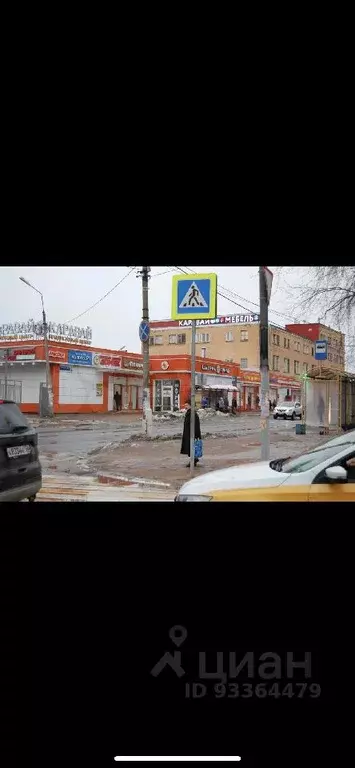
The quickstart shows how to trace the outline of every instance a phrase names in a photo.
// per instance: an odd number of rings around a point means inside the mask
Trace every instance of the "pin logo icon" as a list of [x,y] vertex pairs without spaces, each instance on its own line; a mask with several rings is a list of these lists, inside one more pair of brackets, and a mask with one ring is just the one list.
[[[166,666],[170,666],[179,678],[185,675],[185,671],[181,664],[181,651],[174,651],[173,654],[166,652],[153,668],[150,674],[156,678]],[[187,634],[186,628],[180,625],[174,625],[169,631],[169,636],[173,643],[178,647],[186,640]]]

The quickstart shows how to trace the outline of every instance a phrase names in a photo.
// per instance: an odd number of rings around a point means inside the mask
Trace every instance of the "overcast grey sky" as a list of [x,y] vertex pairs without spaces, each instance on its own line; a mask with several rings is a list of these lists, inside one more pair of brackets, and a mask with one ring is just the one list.
[[[97,301],[127,274],[130,267],[0,267],[1,293],[0,324],[17,321],[23,322],[31,318],[39,321],[41,317],[41,297],[18,279],[22,275],[43,292],[48,320],[64,323],[70,321]],[[73,325],[93,327],[93,346],[117,349],[125,345],[128,351],[140,352],[138,328],[141,317],[141,280],[137,278],[135,269],[114,291],[97,306],[74,321]],[[218,274],[219,286],[223,292],[222,286],[234,291],[246,300],[233,299],[254,312],[258,312],[258,267],[209,267],[188,265],[197,272],[214,272]],[[150,318],[154,320],[170,318],[172,274],[179,274],[174,267],[152,267],[152,277],[149,283]],[[288,297],[285,279],[276,275],[270,309],[289,314],[293,302]],[[246,309],[218,296],[218,314],[244,313]],[[287,283],[300,283],[301,269],[294,267],[294,274],[287,273]],[[270,311],[270,320],[280,325],[292,322],[291,318],[281,317]],[[314,322],[318,319],[314,313],[304,319]]]

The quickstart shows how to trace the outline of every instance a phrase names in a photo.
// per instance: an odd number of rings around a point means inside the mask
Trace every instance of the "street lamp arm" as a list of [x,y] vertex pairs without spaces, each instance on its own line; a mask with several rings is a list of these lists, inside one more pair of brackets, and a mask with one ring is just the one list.
[[41,295],[42,299],[42,303],[43,301],[43,295],[41,291],[31,284],[28,280],[21,276],[19,279],[34,290]]

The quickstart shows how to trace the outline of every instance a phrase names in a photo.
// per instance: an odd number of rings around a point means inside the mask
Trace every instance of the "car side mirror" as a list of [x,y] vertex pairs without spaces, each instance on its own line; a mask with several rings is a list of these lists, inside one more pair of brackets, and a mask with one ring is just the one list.
[[343,483],[347,482],[348,474],[344,468],[340,466],[333,466],[335,467],[330,467],[325,470],[325,475],[327,479],[331,482]]

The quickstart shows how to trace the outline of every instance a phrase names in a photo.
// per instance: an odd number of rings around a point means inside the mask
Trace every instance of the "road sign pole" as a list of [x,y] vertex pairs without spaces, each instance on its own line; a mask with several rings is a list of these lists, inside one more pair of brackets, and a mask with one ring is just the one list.
[[190,433],[190,472],[192,475],[194,471],[195,437],[195,414],[196,410],[195,391],[195,386],[196,354],[196,320],[192,320],[191,354],[191,410]]
[[261,390],[261,420],[260,424],[261,440],[261,461],[268,461],[270,456],[269,422],[270,412],[268,400],[269,396],[269,374],[268,351],[268,303],[272,289],[268,286],[265,274],[264,267],[259,267],[259,282],[260,304],[260,368]]
[[[143,363],[143,431],[148,438],[152,437],[152,411],[150,405],[149,372],[149,367],[150,363],[149,358],[149,335],[148,338],[142,341]],[[142,276],[142,319],[148,326],[149,322],[148,284],[150,267],[144,266],[143,265],[141,274]]]
[[196,319],[202,320],[213,319],[217,318],[217,275],[213,273],[189,274],[173,276],[172,287],[172,307],[171,316],[173,320],[192,320],[191,353],[191,394],[190,449],[190,473],[193,474],[195,454],[195,420],[196,404],[195,400],[196,358]]

